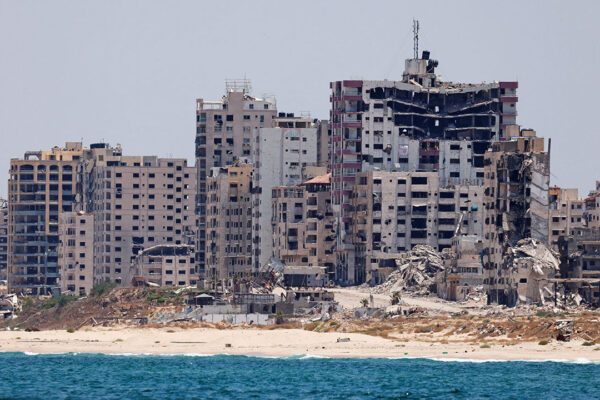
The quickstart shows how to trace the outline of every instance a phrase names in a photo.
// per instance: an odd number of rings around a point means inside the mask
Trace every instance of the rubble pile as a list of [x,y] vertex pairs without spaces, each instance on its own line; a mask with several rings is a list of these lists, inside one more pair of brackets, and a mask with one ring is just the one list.
[[534,273],[542,277],[552,274],[559,271],[559,255],[540,242],[530,238],[520,240],[514,247],[509,248],[509,256],[512,258],[513,262],[517,262],[521,265],[528,265]]
[[513,279],[526,279],[528,283],[527,293],[519,293],[519,301],[528,303],[530,302],[539,303],[542,305],[554,298],[554,293],[550,284],[547,283],[547,280],[556,276],[559,271],[560,265],[558,255],[542,243],[534,239],[529,238],[520,240],[515,246],[508,248],[508,265],[511,266]]
[[381,294],[391,294],[401,291],[409,291],[423,295],[429,294],[430,288],[434,283],[435,275],[439,272],[444,270],[443,262],[439,253],[430,246],[424,245],[417,245],[412,250],[407,253],[407,257],[395,260],[398,269],[392,272],[386,281],[380,285],[373,288],[371,292]]

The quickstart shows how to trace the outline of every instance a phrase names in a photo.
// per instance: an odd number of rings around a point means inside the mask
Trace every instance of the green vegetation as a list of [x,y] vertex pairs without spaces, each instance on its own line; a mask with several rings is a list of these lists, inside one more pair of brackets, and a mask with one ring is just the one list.
[[492,347],[488,344],[482,344],[480,347],[480,348],[485,349],[491,348]]
[[547,345],[550,343],[548,342],[550,341],[544,340],[541,341],[537,344],[542,345]]
[[75,331],[75,329],[71,328],[69,328],[65,331],[69,333],[74,333]]
[[585,342],[581,345],[586,346],[594,346],[596,343],[592,341],[590,342],[585,341],[587,342]]
[[369,304],[369,300],[366,298],[364,298],[360,300],[361,306],[367,308]]
[[61,308],[74,301],[78,299],[78,297],[76,296],[62,295],[61,296],[57,296],[49,299],[45,301],[41,305],[43,309],[49,309],[53,308],[57,306]]
[[94,297],[99,297],[104,295],[108,293],[114,289],[117,285],[115,282],[103,282],[95,285],[93,287],[90,292],[90,295]]

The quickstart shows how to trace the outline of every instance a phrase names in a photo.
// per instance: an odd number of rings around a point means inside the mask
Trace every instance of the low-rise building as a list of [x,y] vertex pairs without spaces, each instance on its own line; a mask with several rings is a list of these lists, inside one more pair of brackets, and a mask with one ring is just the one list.
[[147,248],[139,252],[133,261],[130,273],[133,282],[149,282],[161,286],[185,286],[196,285],[197,281],[197,275],[195,271],[195,249],[193,245],[174,245],[162,244]]
[[206,201],[206,270],[208,278],[226,279],[238,275],[250,273],[252,269],[251,261],[252,257],[252,209],[251,204],[252,173],[253,167],[251,163],[238,161],[232,165],[212,168],[210,174],[207,178]]
[[58,262],[60,273],[61,293],[65,294],[84,295],[89,294],[94,284],[93,279],[94,219],[92,214],[87,214],[84,212],[66,212],[59,215],[59,231]]

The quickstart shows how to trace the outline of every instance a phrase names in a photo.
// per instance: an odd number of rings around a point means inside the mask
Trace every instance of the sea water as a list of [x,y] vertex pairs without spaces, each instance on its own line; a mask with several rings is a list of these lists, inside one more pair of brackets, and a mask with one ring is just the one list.
[[447,361],[423,359],[334,359],[312,357],[307,355],[283,358],[232,356],[175,355],[171,356],[143,355],[60,354],[0,353],[0,399],[287,399],[537,399],[581,399],[600,398],[600,365],[582,360],[578,362],[531,362],[521,361],[499,362],[495,361],[477,362],[458,360]]

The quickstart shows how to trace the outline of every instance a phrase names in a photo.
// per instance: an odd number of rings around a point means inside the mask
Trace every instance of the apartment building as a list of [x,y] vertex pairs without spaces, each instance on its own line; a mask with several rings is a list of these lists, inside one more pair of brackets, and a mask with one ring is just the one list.
[[7,279],[8,241],[8,204],[6,200],[0,199],[0,279],[4,280]]
[[260,128],[255,131],[253,143],[253,157],[254,165],[252,207],[253,240],[252,263],[254,271],[267,264],[273,255],[272,240],[273,235],[272,226],[272,188],[278,186],[292,186],[299,185],[303,180],[303,168],[317,165],[318,135],[318,129],[315,125],[314,121],[308,118],[296,117],[292,114],[279,113],[277,118],[273,120],[273,128]]
[[89,294],[94,284],[93,277],[93,261],[94,219],[92,214],[88,214],[82,211],[77,212],[65,212],[59,214],[59,225],[58,265],[60,272],[61,294],[84,295]]
[[584,200],[584,218],[586,226],[592,229],[600,229],[600,181],[596,181],[596,186],[595,190],[590,192],[588,196]]
[[558,241],[560,236],[572,235],[575,228],[580,228],[586,226],[586,221],[584,217],[585,207],[585,200],[580,198],[578,194],[578,189],[567,189],[556,187],[551,187],[548,192],[549,196],[549,243],[554,249],[558,250]]
[[133,283],[152,283],[161,286],[184,286],[196,285],[197,281],[197,277],[195,265],[195,246],[182,244],[176,245],[163,244],[150,247],[143,250],[133,259],[131,274]]
[[225,279],[233,276],[246,274],[252,272],[252,202],[251,198],[253,165],[249,163],[238,161],[231,165],[212,168],[210,174],[207,178],[206,227],[206,276],[210,278]]
[[437,172],[441,184],[483,185],[484,155],[493,141],[502,140],[515,134],[518,82],[498,82],[475,84],[443,82],[435,72],[439,62],[431,59],[428,51],[424,51],[421,58],[406,59],[404,75],[401,81],[385,80],[374,81],[360,80],[345,80],[331,83],[331,143],[332,203],[340,226],[337,247],[339,256],[338,263],[344,268],[353,268],[352,224],[350,198],[357,173],[375,170],[414,172]]
[[331,207],[330,191],[331,183],[331,173],[312,178],[298,186],[281,186],[272,188],[272,246],[274,257],[286,265],[299,266],[325,267],[329,280],[335,279],[335,256],[334,252],[335,244],[335,219]]
[[90,157],[82,167],[85,171],[86,209],[94,215],[94,281],[113,281],[124,286],[130,285],[129,271],[131,264],[140,251],[146,248],[161,244],[184,245],[193,245],[196,239],[195,222],[196,168],[187,166],[187,160],[175,158],[159,158],[155,156],[122,156],[120,149],[112,149],[106,144],[93,145],[96,156]]
[[352,229],[351,243],[354,247],[353,268],[339,268],[337,272],[338,279],[354,283],[369,282],[375,284],[384,281],[393,268],[389,268],[390,261],[395,259],[416,245],[428,245],[440,251],[451,246],[459,220],[468,228],[466,233],[480,237],[483,233],[482,207],[483,203],[483,188],[479,186],[457,185],[441,185],[439,175],[434,172],[406,172],[371,171],[357,173],[351,196],[351,207]]
[[196,260],[202,274],[204,270],[206,261],[205,249],[207,245],[206,240],[206,207],[207,177],[213,167],[222,167],[232,164],[237,158],[252,158],[252,146],[253,132],[264,127],[272,127],[273,119],[277,114],[276,105],[274,99],[260,99],[250,95],[251,89],[250,81],[245,80],[232,80],[226,82],[226,92],[220,101],[206,101],[202,99],[196,99],[196,137],[195,144],[196,152],[197,186],[196,208],[198,229],[197,252]]
[[317,165],[322,166],[329,167],[330,162],[329,158],[331,154],[331,137],[332,133],[331,130],[331,126],[328,120],[321,120],[317,122]]
[[83,153],[82,142],[67,142],[64,147],[55,147],[50,150],[26,152],[23,159],[12,159],[10,163],[8,210],[8,286],[10,292],[23,293],[34,295],[43,295],[57,293],[60,289],[60,275],[57,249],[59,242],[59,213],[73,211],[78,190],[76,172]]
[[486,152],[485,167],[484,216],[484,286],[488,294],[488,300],[503,304],[515,304],[517,294],[509,284],[509,271],[504,262],[504,257],[509,246],[515,246],[518,241],[525,238],[532,238],[548,245],[549,231],[549,190],[550,164],[549,153],[544,150],[544,139],[535,136],[535,130],[520,130],[520,136],[507,141],[494,143],[491,149]]

